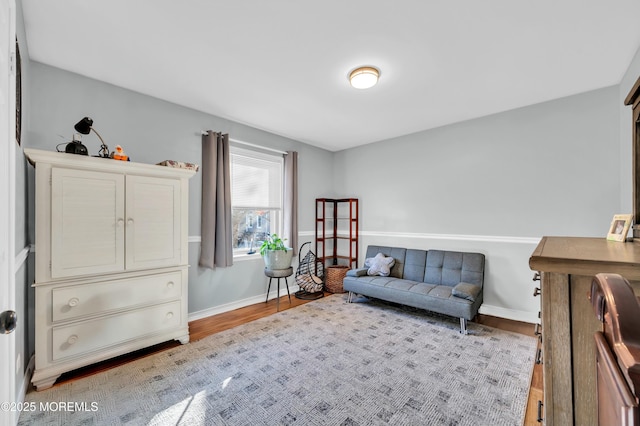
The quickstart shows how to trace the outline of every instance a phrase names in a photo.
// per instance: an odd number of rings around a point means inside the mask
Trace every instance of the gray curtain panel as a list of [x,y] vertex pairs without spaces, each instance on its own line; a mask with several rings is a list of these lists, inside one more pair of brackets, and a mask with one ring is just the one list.
[[298,170],[297,166],[298,162],[298,153],[294,151],[288,151],[284,158],[284,192],[283,235],[289,243],[288,245],[293,248],[295,257],[297,255],[298,237]]
[[207,130],[207,134],[202,136],[202,203],[201,226],[201,249],[199,265],[213,269],[217,267],[233,266],[232,227],[230,176],[229,141],[228,134],[223,134]]

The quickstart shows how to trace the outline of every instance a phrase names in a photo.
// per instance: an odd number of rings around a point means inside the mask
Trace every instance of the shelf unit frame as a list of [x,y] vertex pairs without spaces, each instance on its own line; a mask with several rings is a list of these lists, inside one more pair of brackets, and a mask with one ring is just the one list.
[[[358,263],[359,225],[359,203],[357,198],[342,198],[338,199],[328,198],[316,198],[316,207],[315,249],[319,261],[328,266],[345,264],[351,268],[356,268]],[[348,244],[348,248],[343,255],[340,251],[338,246],[339,241],[346,241]],[[346,233],[344,229],[339,229],[339,222],[347,221],[349,229]],[[348,208],[348,214],[344,217],[337,216],[346,208]],[[342,204],[347,206],[340,208]]]

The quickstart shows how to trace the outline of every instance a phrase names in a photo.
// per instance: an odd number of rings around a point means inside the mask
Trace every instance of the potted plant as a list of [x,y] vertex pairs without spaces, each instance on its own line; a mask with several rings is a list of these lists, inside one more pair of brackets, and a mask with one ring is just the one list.
[[291,267],[293,252],[292,248],[287,248],[284,244],[284,240],[274,233],[267,236],[266,240],[262,244],[260,248],[260,253],[265,263],[265,267],[270,270],[287,269]]

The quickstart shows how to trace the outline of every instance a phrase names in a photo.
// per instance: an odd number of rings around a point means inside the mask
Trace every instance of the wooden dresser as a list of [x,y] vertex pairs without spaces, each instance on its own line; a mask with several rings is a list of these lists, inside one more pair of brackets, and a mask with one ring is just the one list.
[[629,281],[636,294],[640,294],[640,242],[614,242],[601,238],[557,237],[544,237],[531,256],[529,263],[531,269],[541,274],[540,294],[541,298],[542,359],[544,376],[544,398],[542,409],[542,421],[547,425],[577,425],[584,426],[597,424],[596,381],[596,350],[594,340],[594,332],[602,330],[602,325],[595,317],[588,297],[593,278],[598,273],[618,273]]
[[35,369],[32,381],[38,390],[49,388],[62,373],[96,362],[168,340],[176,339],[183,343],[189,342],[187,316],[188,254],[187,237],[188,207],[188,180],[195,172],[167,167],[61,153],[27,149],[25,153],[36,169],[35,354]]

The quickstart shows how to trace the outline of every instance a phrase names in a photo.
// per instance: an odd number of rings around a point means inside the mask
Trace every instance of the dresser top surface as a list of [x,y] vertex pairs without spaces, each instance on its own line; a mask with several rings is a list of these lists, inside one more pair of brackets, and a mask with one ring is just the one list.
[[70,154],[60,152],[26,148],[24,152],[30,163],[35,167],[40,163],[58,167],[63,167],[76,169],[118,173],[180,178],[189,179],[196,173],[194,170],[183,169],[151,164],[115,160],[108,158],[102,158]]
[[622,242],[609,241],[604,238],[564,237],[543,237],[539,244],[532,254],[529,263],[531,269],[548,272],[557,272],[578,273],[582,272],[582,268],[599,270],[601,272],[616,272],[612,268],[637,269],[640,276],[640,241]]

